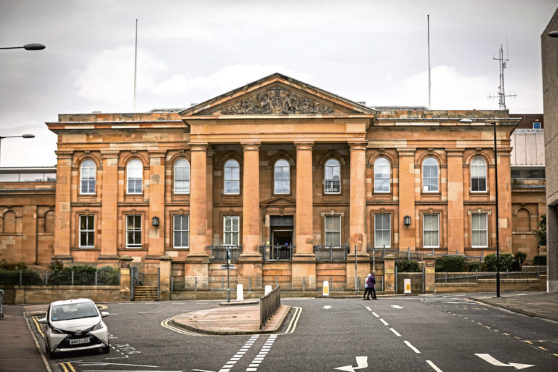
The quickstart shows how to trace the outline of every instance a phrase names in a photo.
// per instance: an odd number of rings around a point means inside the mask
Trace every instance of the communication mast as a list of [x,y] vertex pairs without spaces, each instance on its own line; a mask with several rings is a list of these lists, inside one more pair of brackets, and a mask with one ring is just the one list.
[[498,96],[489,96],[490,98],[494,98],[498,97],[499,101],[499,110],[507,110],[505,99],[506,101],[506,97],[516,97],[516,94],[507,95],[505,94],[504,75],[504,71],[507,66],[507,62],[509,61],[509,58],[504,58],[503,49],[501,44],[500,46],[498,59],[493,57],[493,60],[497,60],[499,62],[500,76],[500,81],[498,89]]

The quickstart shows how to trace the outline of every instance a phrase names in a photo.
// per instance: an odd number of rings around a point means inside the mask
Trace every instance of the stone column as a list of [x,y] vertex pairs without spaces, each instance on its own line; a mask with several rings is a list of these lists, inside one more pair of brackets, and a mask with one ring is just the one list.
[[71,174],[72,152],[59,152],[57,154],[57,174],[55,204],[55,224],[54,247],[54,253],[53,260],[71,261],[72,257],[70,253],[71,205]]
[[[399,250],[405,250],[408,248],[415,249],[416,238],[415,237],[415,230],[417,225],[415,209],[415,172],[414,161],[415,149],[399,149],[399,222]],[[405,226],[403,220],[405,216],[411,216],[411,226]]]
[[259,177],[259,144],[243,144],[244,163],[243,166],[243,206],[242,241],[243,251],[241,257],[246,258],[250,257],[255,258],[261,261],[261,255],[259,251],[260,237],[260,216]]
[[499,225],[499,233],[500,253],[513,253],[512,246],[512,228],[511,224],[512,218],[512,201],[511,182],[504,182],[509,179],[511,172],[510,156],[511,152],[511,148],[499,148],[498,149],[498,194],[499,199],[498,203]]
[[391,255],[386,255],[384,258],[384,293],[391,294],[395,293],[395,256]]
[[316,259],[313,250],[313,213],[312,152],[313,142],[295,142],[297,153],[296,176],[296,212],[295,219],[296,251],[292,260],[292,286],[297,288],[302,287],[303,278],[308,285],[307,288],[311,289],[315,288],[316,280]]
[[102,185],[97,185],[97,193],[102,195],[101,202],[101,214],[100,219],[102,235],[101,240],[101,253],[99,260],[118,260],[117,249],[117,239],[118,233],[116,220],[118,221],[117,209],[118,195],[118,151],[102,151],[102,171],[103,169]]
[[125,255],[120,258],[120,300],[125,301],[130,301],[131,291],[130,285],[131,283],[131,278],[130,265],[133,260],[132,257]]
[[424,257],[425,267],[425,274],[424,278],[425,282],[425,293],[435,293],[435,265],[436,257],[430,255]]
[[[148,259],[157,259],[165,253],[165,239],[164,235],[165,229],[165,152],[150,152],[150,168],[149,196],[148,237]],[[159,221],[159,226],[153,226],[152,221],[154,217],[158,217]]]
[[366,147],[366,143],[350,143],[350,218],[349,222],[350,240],[350,249],[353,254],[366,254],[366,246],[367,242],[366,235],[365,217],[366,203],[365,193]]
[[207,214],[206,210],[207,188],[207,144],[191,144],[191,182],[190,205],[190,251],[186,259],[185,270],[185,279],[187,283],[192,282],[198,282],[198,289],[209,289],[209,283],[208,279],[209,271],[209,257],[206,250],[207,244]]
[[37,205],[23,205],[22,226],[22,256],[20,260],[28,264],[38,264],[37,239]]
[[448,167],[447,172],[448,176],[448,251],[452,253],[456,251],[460,254],[464,254],[464,222],[463,185],[464,181],[463,174],[463,149],[451,149],[447,151]]
[[160,300],[170,300],[172,290],[171,286],[172,264],[172,258],[166,255],[164,255],[159,258],[160,262],[159,263],[159,269],[160,279],[159,283],[160,291]]

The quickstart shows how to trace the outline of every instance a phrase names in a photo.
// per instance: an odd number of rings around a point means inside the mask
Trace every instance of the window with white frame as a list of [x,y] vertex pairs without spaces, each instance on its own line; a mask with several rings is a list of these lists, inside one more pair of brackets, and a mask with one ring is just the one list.
[[386,192],[390,192],[390,165],[389,161],[385,158],[382,157],[377,159],[374,163],[374,192],[381,193]]
[[374,244],[375,248],[391,248],[391,214],[374,214]]
[[239,246],[239,216],[224,216],[224,222],[223,245],[228,246]]
[[341,175],[340,164],[338,160],[333,158],[327,160],[325,164],[324,173],[324,190],[325,194],[341,194]]
[[330,247],[337,247],[341,246],[341,215],[333,215],[331,216],[324,216],[325,246]]
[[290,166],[287,160],[283,159],[280,159],[275,162],[274,169],[274,194],[290,194]]
[[190,164],[187,160],[182,158],[176,161],[174,167],[174,194],[190,194]]
[[128,162],[127,167],[127,194],[142,194],[143,169],[143,165],[139,159],[133,159]]
[[239,164],[236,160],[230,159],[225,162],[224,169],[224,194],[230,194],[235,195],[240,193],[240,173]]
[[94,248],[94,238],[95,234],[94,227],[94,215],[79,215],[79,248]]
[[80,172],[80,194],[95,194],[96,180],[96,166],[94,161],[90,159],[86,159],[81,165]]
[[173,215],[173,248],[189,248],[189,215]]
[[423,246],[426,248],[435,248],[439,247],[439,214],[423,214]]
[[438,174],[439,172],[438,167],[438,163],[436,159],[432,157],[428,157],[423,161],[422,170],[423,192],[438,192],[439,188],[438,184],[439,180]]
[[472,161],[470,166],[471,182],[471,191],[476,192],[483,192],[487,191],[487,169],[485,160],[481,157],[475,157]]
[[472,248],[483,248],[488,247],[488,213],[473,213],[472,216]]
[[141,248],[142,244],[141,240],[142,238],[142,224],[141,226],[142,219],[141,215],[126,215],[126,248]]

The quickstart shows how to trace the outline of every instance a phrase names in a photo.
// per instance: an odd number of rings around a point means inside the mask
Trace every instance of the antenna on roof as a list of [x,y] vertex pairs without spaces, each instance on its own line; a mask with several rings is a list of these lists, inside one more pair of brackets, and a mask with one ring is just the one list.
[[505,101],[506,97],[514,97],[518,96],[515,94],[505,95],[504,75],[504,71],[507,66],[507,62],[509,61],[509,58],[504,58],[504,55],[502,45],[500,45],[499,53],[499,57],[492,59],[499,61],[500,77],[500,81],[498,89],[498,95],[494,96],[489,96],[489,98],[494,98],[498,97],[499,101],[499,110],[505,110],[507,109]]

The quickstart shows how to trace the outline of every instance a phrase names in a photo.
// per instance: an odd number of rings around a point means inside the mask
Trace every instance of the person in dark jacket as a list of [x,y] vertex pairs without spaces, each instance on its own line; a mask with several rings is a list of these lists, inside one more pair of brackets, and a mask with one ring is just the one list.
[[374,300],[376,300],[375,281],[375,277],[374,273],[372,273],[368,276],[367,280],[368,288],[367,287],[368,293],[367,300],[369,300],[370,299],[370,295],[372,295]]

